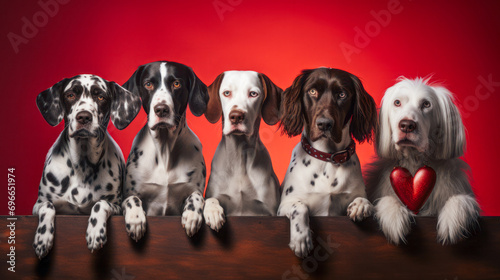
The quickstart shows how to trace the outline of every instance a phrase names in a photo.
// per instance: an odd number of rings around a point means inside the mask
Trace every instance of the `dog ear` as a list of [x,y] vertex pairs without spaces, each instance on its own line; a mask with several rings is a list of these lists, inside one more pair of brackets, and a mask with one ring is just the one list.
[[138,68],[132,75],[128,80],[128,81],[123,84],[123,88],[129,91],[142,99],[142,103],[143,107],[147,114],[148,112],[149,114],[149,95],[143,90],[141,90],[142,86],[141,81],[141,77],[143,72],[145,68],[145,64],[138,67]]
[[290,137],[298,135],[302,133],[304,121],[303,96],[303,87],[307,77],[311,74],[313,70],[303,70],[301,74],[296,77],[292,85],[283,92],[282,102],[281,107],[280,127],[282,128],[282,131]]
[[366,139],[369,143],[372,139],[373,132],[377,127],[377,111],[376,104],[373,98],[367,93],[358,77],[351,74],[351,78],[354,86],[355,92],[355,100],[352,114],[352,118],[350,126],[350,132],[353,137],[360,143],[364,142]]
[[60,98],[65,87],[71,79],[65,78],[48,89],[39,94],[36,99],[36,103],[39,110],[44,118],[51,126],[55,126],[59,124],[63,120],[64,114]]
[[219,74],[213,82],[208,88],[209,99],[205,115],[205,116],[210,123],[216,123],[222,115],[222,107],[219,94],[220,86],[224,77],[224,73]]
[[454,98],[452,93],[444,87],[436,86],[430,86],[435,92],[437,96],[439,104],[440,114],[437,118],[439,132],[441,137],[433,140],[436,142],[435,159],[448,159],[462,156],[465,152],[466,143],[465,128],[462,121],[460,113],[457,107],[454,103]]
[[111,119],[114,125],[117,129],[122,130],[128,126],[137,115],[139,113],[141,106],[141,100],[138,95],[127,90],[114,82],[107,82],[108,88],[112,97],[111,108]]
[[276,124],[279,120],[280,115],[279,115],[281,103],[281,97],[283,90],[274,84],[266,75],[259,73],[259,78],[262,85],[263,90],[265,98],[261,111],[262,117],[266,124],[271,125]]
[[209,99],[207,90],[207,86],[199,79],[191,68],[189,68],[191,72],[191,89],[189,95],[189,107],[191,111],[194,115],[198,117],[205,113]]

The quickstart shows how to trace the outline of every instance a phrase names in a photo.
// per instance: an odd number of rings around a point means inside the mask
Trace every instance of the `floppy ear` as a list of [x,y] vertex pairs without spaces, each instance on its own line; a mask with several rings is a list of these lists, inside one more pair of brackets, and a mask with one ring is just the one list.
[[373,98],[367,93],[358,77],[351,74],[351,78],[354,85],[355,93],[356,91],[355,97],[356,99],[354,105],[350,127],[350,131],[353,137],[360,143],[364,142],[366,139],[369,143],[372,139],[372,132],[376,129],[377,123],[377,110],[375,102]]
[[222,112],[222,108],[219,94],[220,86],[224,77],[224,73],[219,74],[214,81],[208,88],[209,99],[206,111],[205,116],[210,123],[216,123],[221,116]]
[[269,125],[275,125],[279,120],[279,115],[281,103],[281,95],[283,90],[275,85],[266,75],[259,73],[259,78],[261,82],[265,98],[261,111],[263,120]]
[[145,92],[139,89],[142,87],[141,80],[140,81],[144,68],[145,70],[145,65],[142,65],[138,67],[138,68],[132,75],[129,79],[128,81],[123,84],[123,88],[129,91],[138,97],[142,98],[142,104],[144,108],[144,109],[148,114],[149,110],[149,95],[145,94],[142,93]]
[[437,119],[439,129],[442,133],[442,138],[437,140],[436,139],[437,146],[435,155],[436,159],[448,159],[463,156],[466,144],[465,130],[460,113],[454,102],[453,94],[450,91],[443,87],[432,87],[432,88],[435,92],[437,96],[441,113],[438,120]]
[[63,120],[64,114],[60,98],[65,86],[66,86],[70,79],[65,78],[48,89],[39,94],[36,99],[36,103],[39,110],[44,118],[51,126],[55,126],[59,124]]
[[194,116],[200,117],[206,111],[209,98],[207,91],[207,86],[199,79],[191,68],[190,69],[192,74],[191,79],[191,90],[189,94],[189,107]]
[[117,129],[121,130],[127,127],[137,115],[139,113],[141,106],[141,101],[138,95],[131,92],[122,87],[114,82],[107,82],[107,85],[112,97],[111,108],[111,119],[114,125]]
[[302,102],[303,92],[303,86],[305,81],[310,74],[314,70],[303,70],[301,75],[297,76],[294,81],[292,85],[283,92],[283,96],[282,98],[280,126],[285,134],[286,134],[290,137],[298,135],[302,132],[304,121],[304,111]]

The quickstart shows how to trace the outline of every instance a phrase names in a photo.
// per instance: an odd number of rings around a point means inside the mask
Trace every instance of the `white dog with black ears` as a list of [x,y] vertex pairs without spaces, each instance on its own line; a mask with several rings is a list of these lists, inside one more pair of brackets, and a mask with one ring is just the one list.
[[[390,242],[396,244],[406,241],[405,237],[411,231],[411,224],[414,216],[438,216],[437,230],[438,240],[441,244],[455,243],[469,235],[476,225],[480,210],[468,179],[468,166],[460,157],[464,154],[466,142],[465,131],[459,111],[455,105],[452,93],[442,86],[430,84],[428,78],[407,79],[401,76],[395,85],[387,89],[383,98],[379,116],[380,127],[376,134],[376,150],[379,157],[371,165],[367,174],[367,182],[369,197],[375,204],[375,215],[385,235]],[[413,175],[424,165],[429,170],[435,170],[435,184],[426,201],[424,197],[420,209],[412,211],[401,202],[391,184],[391,172],[396,168],[406,168]],[[414,182],[419,180],[417,175]]]

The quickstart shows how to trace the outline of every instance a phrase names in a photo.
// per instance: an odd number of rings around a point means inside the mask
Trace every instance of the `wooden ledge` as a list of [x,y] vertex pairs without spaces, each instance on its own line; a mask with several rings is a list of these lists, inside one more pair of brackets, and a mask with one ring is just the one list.
[[397,246],[389,245],[372,218],[357,224],[344,217],[316,217],[311,219],[311,227],[314,233],[315,248],[310,257],[303,260],[296,257],[288,247],[289,237],[289,221],[283,217],[230,217],[221,232],[215,233],[204,225],[194,238],[187,237],[180,224],[180,217],[149,217],[146,237],[137,244],[126,235],[123,216],[113,216],[108,223],[108,243],[99,251],[91,254],[87,247],[85,239],[88,216],[57,216],[54,247],[49,255],[42,261],[38,260],[31,245],[37,225],[37,218],[32,216],[17,216],[15,223],[15,243],[16,273],[7,271],[10,246],[7,242],[9,235],[7,216],[0,216],[3,225],[0,243],[0,279],[9,279],[59,278],[64,279],[150,279],[154,277],[189,279],[232,279],[236,278],[275,279],[470,279],[500,279],[500,217],[481,217],[480,222],[480,231],[472,237],[455,245],[442,246],[436,242],[436,218],[417,218],[407,245]]

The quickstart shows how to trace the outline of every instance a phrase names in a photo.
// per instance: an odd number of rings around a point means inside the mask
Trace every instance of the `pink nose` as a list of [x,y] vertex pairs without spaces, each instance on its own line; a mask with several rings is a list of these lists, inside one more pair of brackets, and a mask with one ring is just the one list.
[[417,127],[417,123],[411,120],[402,120],[401,122],[400,120],[399,126],[400,130],[405,133],[410,133],[414,131]]
[[229,117],[231,124],[238,124],[244,121],[245,117],[245,113],[239,110],[234,110],[230,112]]

